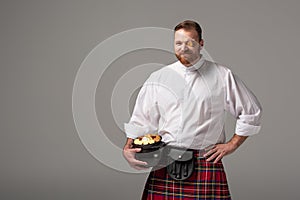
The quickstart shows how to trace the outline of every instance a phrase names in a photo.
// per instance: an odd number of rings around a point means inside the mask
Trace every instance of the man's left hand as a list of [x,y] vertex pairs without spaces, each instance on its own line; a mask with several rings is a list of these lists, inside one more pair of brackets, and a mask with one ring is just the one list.
[[229,154],[233,152],[246,140],[248,136],[242,136],[235,134],[234,135],[230,141],[224,144],[217,144],[210,150],[205,154],[204,155],[207,161],[212,161],[213,159],[215,164],[216,163],[221,160],[224,156]]
[[207,158],[206,160],[209,161],[215,160],[214,161],[213,163],[217,163],[220,160],[226,155],[230,154],[230,153],[234,152],[237,147],[234,145],[230,143],[225,143],[227,144],[217,144],[209,151],[203,156]]

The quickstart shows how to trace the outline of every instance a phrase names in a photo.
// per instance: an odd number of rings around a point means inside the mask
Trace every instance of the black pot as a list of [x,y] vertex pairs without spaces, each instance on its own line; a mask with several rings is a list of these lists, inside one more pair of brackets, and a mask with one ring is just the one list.
[[163,154],[163,148],[161,147],[165,146],[165,143],[163,142],[159,142],[155,144],[141,145],[139,145],[133,144],[133,148],[141,148],[142,150],[135,155],[137,160],[140,160],[148,163],[147,167],[152,167],[157,166],[157,165],[161,159]]

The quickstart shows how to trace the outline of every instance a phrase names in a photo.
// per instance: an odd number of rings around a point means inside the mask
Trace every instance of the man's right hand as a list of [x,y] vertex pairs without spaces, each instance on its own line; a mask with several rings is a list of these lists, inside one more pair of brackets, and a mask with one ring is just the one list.
[[146,164],[147,166],[147,162],[141,161],[136,159],[135,156],[136,153],[141,151],[141,148],[132,148],[132,145],[133,139],[129,138],[127,138],[127,141],[123,149],[123,155],[129,164],[129,165],[135,169],[139,170],[143,170],[147,169]]

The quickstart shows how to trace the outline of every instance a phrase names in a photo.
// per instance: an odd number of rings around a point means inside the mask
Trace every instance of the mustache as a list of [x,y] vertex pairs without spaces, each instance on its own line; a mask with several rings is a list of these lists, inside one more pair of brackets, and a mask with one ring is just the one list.
[[175,54],[181,55],[186,54],[192,54],[194,52],[187,50],[183,51],[180,51]]
[[188,50],[182,50],[177,52],[180,54],[191,53],[193,52],[189,50]]

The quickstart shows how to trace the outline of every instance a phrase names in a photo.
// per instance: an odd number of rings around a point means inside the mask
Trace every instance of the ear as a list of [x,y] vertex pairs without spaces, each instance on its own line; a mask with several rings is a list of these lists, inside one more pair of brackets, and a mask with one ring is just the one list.
[[202,38],[199,43],[202,48],[204,45],[204,40]]

